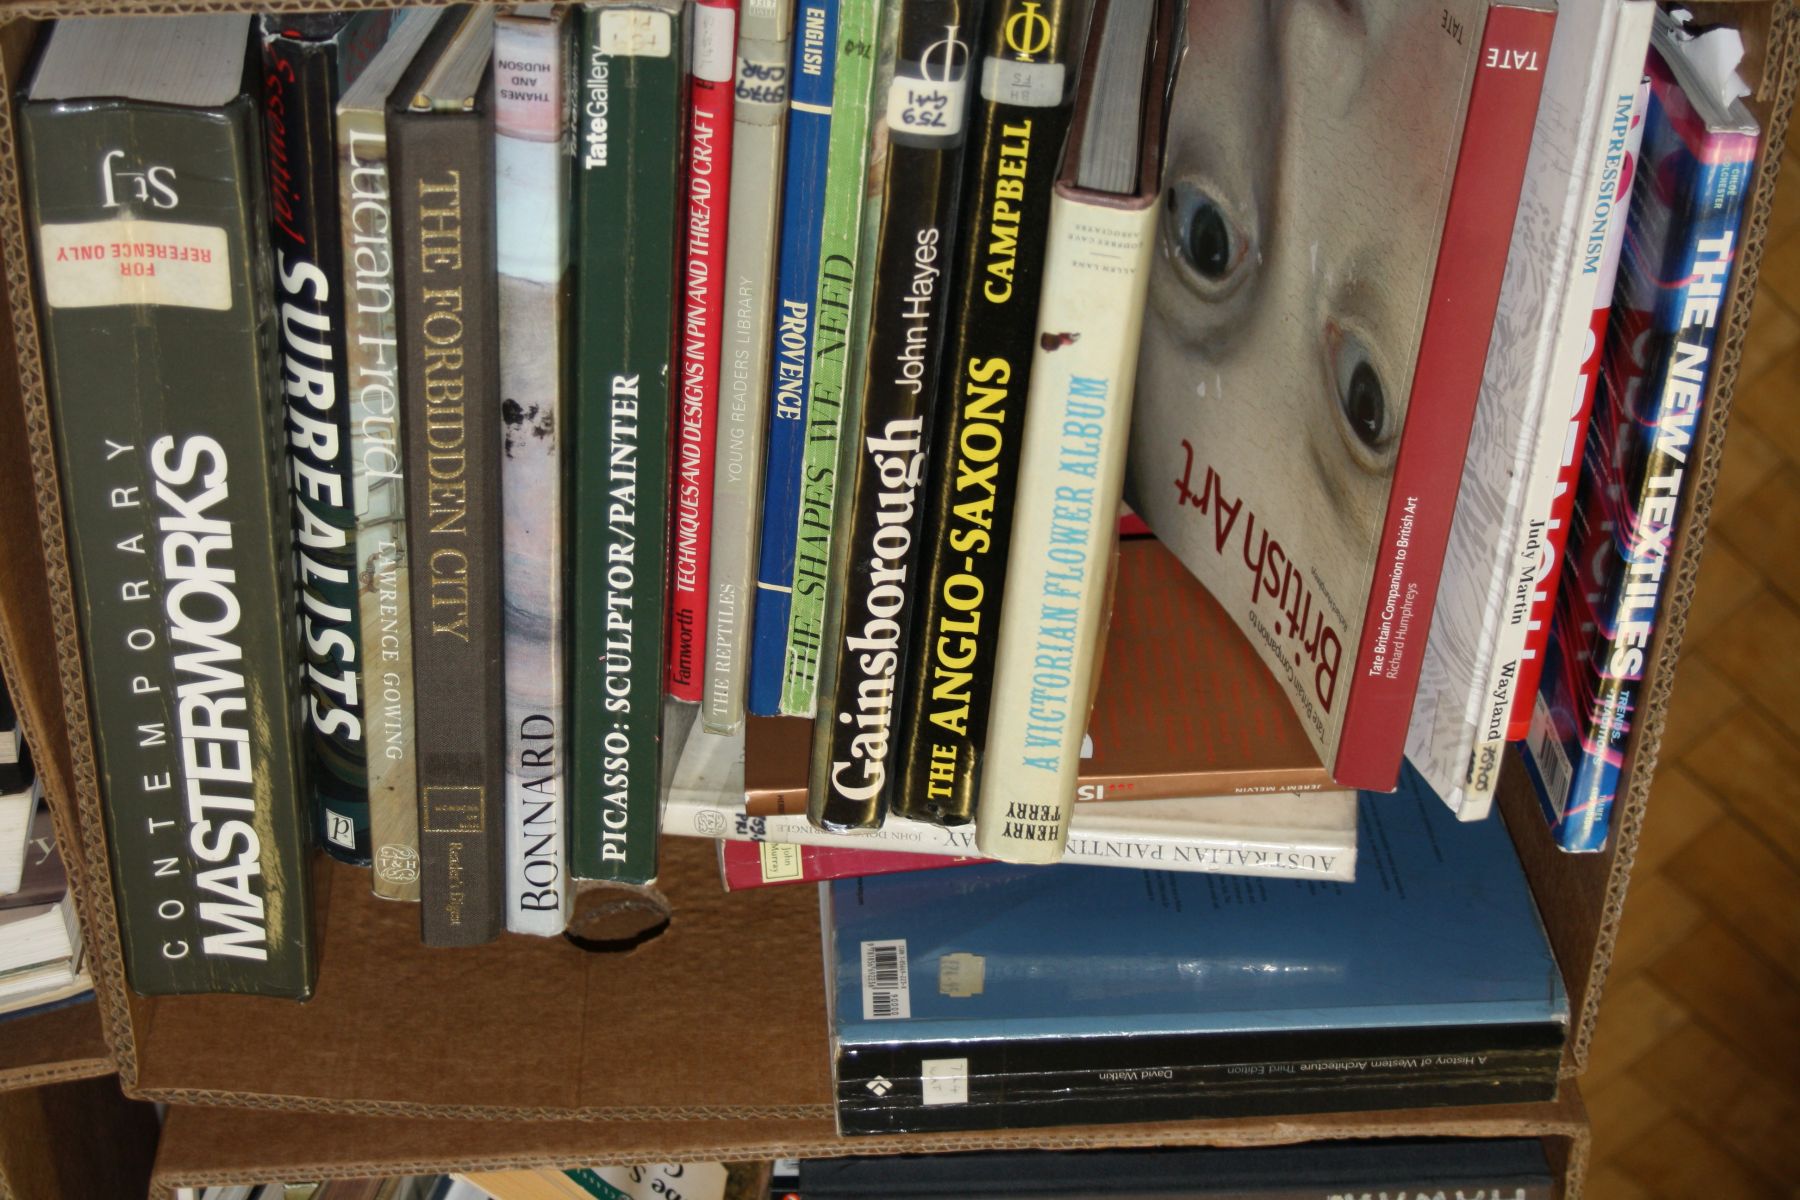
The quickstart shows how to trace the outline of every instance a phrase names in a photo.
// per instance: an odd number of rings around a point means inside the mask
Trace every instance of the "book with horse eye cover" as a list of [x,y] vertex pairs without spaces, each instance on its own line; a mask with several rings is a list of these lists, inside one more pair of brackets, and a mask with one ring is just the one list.
[[1324,763],[1340,786],[1389,790],[1395,785],[1487,352],[1556,14],[1541,0],[1458,0],[1430,8],[1395,0],[1358,6],[1266,6],[1242,0],[1187,0],[1186,47],[1172,91],[1160,221],[1151,263],[1127,470],[1127,500],[1218,599],[1286,690]]

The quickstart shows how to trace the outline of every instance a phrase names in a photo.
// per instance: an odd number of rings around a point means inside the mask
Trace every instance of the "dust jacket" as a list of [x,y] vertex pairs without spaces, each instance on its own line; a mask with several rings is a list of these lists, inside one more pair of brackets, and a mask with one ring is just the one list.
[[[312,845],[299,642],[275,299],[275,266],[263,190],[262,146],[248,16],[193,16],[60,22],[52,31],[20,110],[26,203],[37,260],[48,389],[54,419],[99,776],[128,981],[144,995],[223,992],[307,998],[316,977],[308,864]],[[117,65],[129,54],[155,64],[121,97]]]

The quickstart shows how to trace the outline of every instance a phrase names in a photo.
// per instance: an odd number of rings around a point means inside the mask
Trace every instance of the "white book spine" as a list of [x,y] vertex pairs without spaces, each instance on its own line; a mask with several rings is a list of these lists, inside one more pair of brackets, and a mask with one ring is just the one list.
[[993,711],[982,762],[976,841],[985,857],[1026,863],[1061,862],[1073,811],[1118,511],[1156,207],[1115,207],[1089,203],[1061,191],[1052,199],[1038,324],[1040,340],[1033,357],[995,666]]
[[506,730],[506,928],[513,932],[554,937],[566,927],[569,903],[563,763],[564,637],[561,548],[563,541],[560,434],[566,384],[570,184],[568,22],[564,14],[554,18],[506,14],[496,24],[494,47],[496,110],[496,218],[504,436],[502,465]]
[[1464,821],[1487,816],[1497,787],[1534,573],[1543,566],[1544,527],[1568,421],[1568,400],[1580,394],[1578,375],[1597,283],[1592,265],[1596,220],[1603,229],[1612,219],[1612,204],[1595,205],[1608,171],[1616,175],[1618,156],[1610,152],[1613,102],[1619,86],[1634,94],[1647,50],[1651,0],[1606,0],[1561,11],[1546,66],[1544,86],[1434,615],[1407,737],[1407,754],[1440,797]]
[[363,109],[340,109],[337,119],[342,236],[344,240],[347,375],[352,399],[352,496],[356,517],[357,583],[365,683],[365,722],[372,864],[371,890],[378,898],[417,902],[420,874],[412,657],[404,479],[398,414],[396,314],[385,109],[378,103]]
[[[1283,878],[1352,881],[1355,873],[1354,792],[1324,792],[1290,796],[1218,797],[1187,800],[1105,802],[1076,806],[1060,863]],[[740,795],[672,792],[663,811],[662,831],[667,835],[962,857],[981,855],[969,826],[947,827],[890,815],[879,829],[837,834],[814,827],[804,814],[749,816]],[[1230,809],[1291,800],[1344,817],[1342,832],[1322,829],[1291,833],[1236,824]]]
[[729,207],[725,307],[714,475],[714,505],[701,720],[714,732],[731,732],[743,723],[751,620],[756,581],[766,403],[770,376],[771,335],[788,93],[790,5],[782,0],[748,0],[742,7],[737,55],[732,187]]

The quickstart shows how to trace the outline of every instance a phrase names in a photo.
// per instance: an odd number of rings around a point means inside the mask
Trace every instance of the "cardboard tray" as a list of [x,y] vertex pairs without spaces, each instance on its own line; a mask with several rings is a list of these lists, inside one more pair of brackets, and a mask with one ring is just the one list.
[[[527,1124],[319,1115],[176,1107],[169,1109],[150,1191],[152,1200],[172,1200],[177,1187],[463,1171],[567,1167],[677,1161],[747,1161],[783,1156],[834,1157],[856,1152],[903,1153],[969,1149],[961,1139],[912,1135],[850,1141],[834,1137],[829,1118],[801,1122],[761,1120],[664,1123],[549,1121]],[[1241,1120],[1085,1128],[993,1135],[982,1139],[985,1147],[1067,1149],[1192,1145],[1259,1145],[1369,1137],[1539,1137],[1567,1200],[1579,1197],[1590,1150],[1586,1114],[1575,1086],[1566,1084],[1558,1101],[1543,1104],[1337,1115],[1300,1122]]]
[[114,1078],[105,1077],[40,1086],[0,1093],[0,1200],[70,1200],[89,1197],[122,1200],[147,1194],[159,1127],[153,1106],[125,1099]]
[[57,1082],[111,1075],[116,1071],[102,1029],[100,1004],[93,998],[31,1016],[0,1020],[0,1093]]
[[[587,955],[565,941],[509,937],[474,951],[430,951],[418,946],[413,910],[373,900],[360,874],[335,866],[324,873],[328,904],[319,995],[307,1005],[245,997],[139,998],[125,987],[108,868],[23,221],[11,109],[0,105],[0,230],[17,355],[0,361],[0,479],[32,478],[36,514],[8,499],[3,528],[41,530],[41,560],[22,548],[0,575],[0,619],[4,648],[66,846],[79,846],[87,940],[106,1030],[127,1094],[178,1103],[427,1117],[701,1123],[657,1128],[667,1158],[682,1139],[712,1144],[711,1122],[732,1121],[760,1146],[811,1145],[830,1128],[831,1094],[815,900],[809,890],[722,895],[707,843],[667,843],[664,885],[674,916],[663,936],[625,955]],[[1740,22],[1751,50],[1748,72],[1766,134],[1718,352],[1719,380],[1700,432],[1701,458],[1677,541],[1667,612],[1652,651],[1644,712],[1607,854],[1566,856],[1551,846],[1516,762],[1503,780],[1502,804],[1558,955],[1577,1020],[1564,1062],[1565,1075],[1583,1068],[1650,784],[1701,548],[1795,83],[1800,24],[1793,0],[1696,6]],[[0,11],[0,89],[13,96],[38,19],[55,15],[241,8],[240,0],[27,0]],[[944,1145],[1136,1144],[1177,1133],[1153,1125],[1066,1133],[970,1135]],[[1356,1117],[1256,1121],[1245,1125],[1294,1139]],[[1222,1137],[1223,1125],[1197,1125],[1194,1139]],[[860,1141],[872,1153],[893,1143]]]

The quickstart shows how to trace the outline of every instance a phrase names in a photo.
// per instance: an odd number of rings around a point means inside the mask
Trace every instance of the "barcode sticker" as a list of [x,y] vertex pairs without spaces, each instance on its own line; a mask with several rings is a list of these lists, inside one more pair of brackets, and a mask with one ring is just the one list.
[[862,963],[863,1015],[865,1020],[910,1019],[910,995],[906,943],[904,939],[885,941],[866,941],[861,943]]
[[1546,702],[1541,694],[1536,697],[1528,739],[1528,747],[1541,779],[1548,799],[1559,820],[1563,818],[1567,805],[1572,769],[1561,741],[1558,737]]

